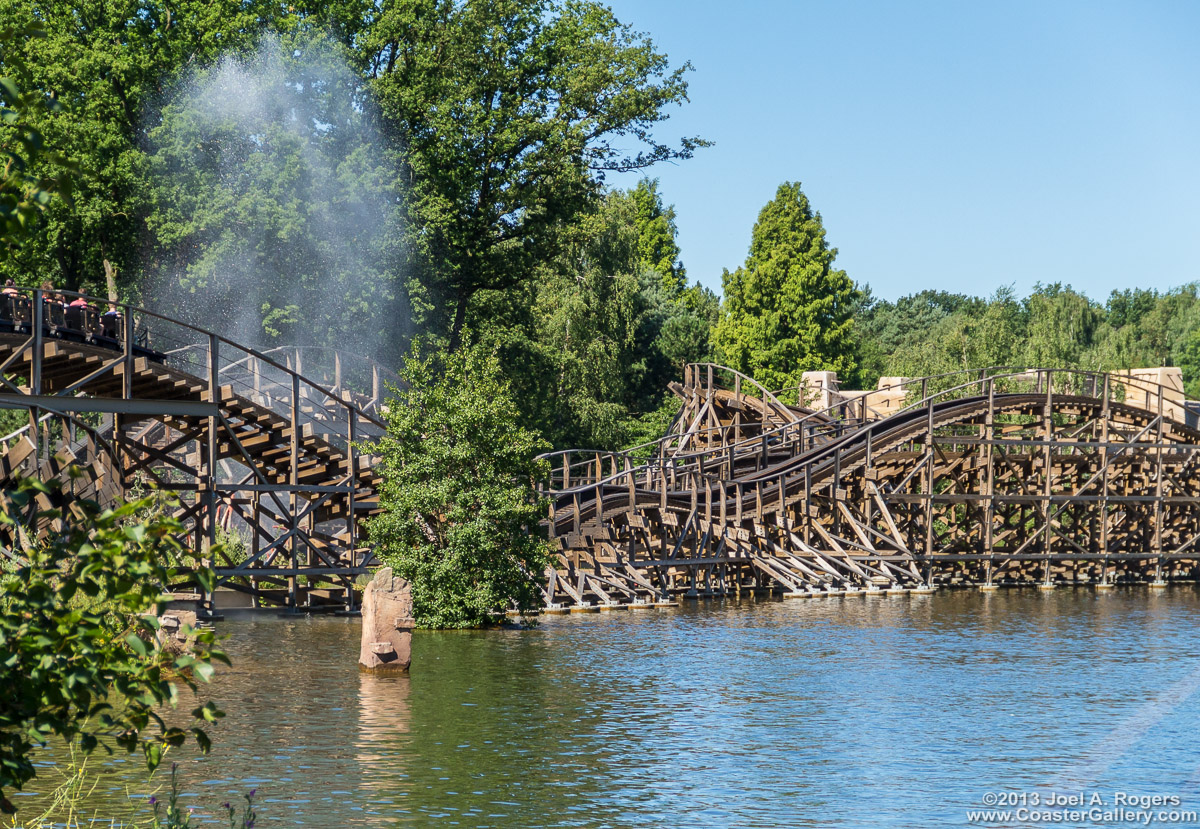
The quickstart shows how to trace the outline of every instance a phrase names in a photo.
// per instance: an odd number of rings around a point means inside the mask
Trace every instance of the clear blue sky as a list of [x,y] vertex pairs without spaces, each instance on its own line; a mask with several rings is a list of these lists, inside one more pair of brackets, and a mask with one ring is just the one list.
[[824,220],[829,242],[839,249],[838,265],[889,300],[927,287],[983,295],[1010,283],[1023,295],[1037,281],[1063,281],[1103,302],[1112,289],[1137,286],[1167,289],[1200,277],[1200,3],[1134,2],[746,2],[611,0],[616,16],[652,37],[676,64],[691,60],[690,101],[659,130],[660,136],[698,135],[717,142],[690,161],[654,168],[666,200],[676,205],[682,256],[690,277],[720,292],[720,271],[743,263],[756,214],[784,180],[798,180]]

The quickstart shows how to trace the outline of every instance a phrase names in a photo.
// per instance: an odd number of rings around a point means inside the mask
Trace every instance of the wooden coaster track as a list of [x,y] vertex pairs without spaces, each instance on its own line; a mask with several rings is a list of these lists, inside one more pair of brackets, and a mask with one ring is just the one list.
[[1147,582],[1195,578],[1200,557],[1200,436],[1193,407],[1175,391],[1134,377],[1051,369],[992,369],[906,381],[910,402],[892,415],[875,418],[864,396],[817,411],[785,405],[743,376],[717,365],[688,366],[683,384],[673,388],[685,402],[666,437],[626,453],[552,452],[550,536],[558,548],[558,565],[550,575],[544,599],[550,609],[645,606],[687,595],[732,595],[763,590],[797,597],[885,590],[929,590],[942,585],[1033,584]]
[[[383,434],[380,410],[384,383],[396,378],[368,360],[323,349],[252,350],[207,331],[140,308],[117,305],[121,330],[102,332],[99,325],[68,326],[54,320],[55,308],[39,291],[26,291],[0,307],[0,407],[27,409],[30,423],[0,442],[0,474],[10,483],[13,473],[61,478],[69,466],[77,474],[58,501],[43,496],[41,506],[69,506],[71,494],[108,499],[151,488],[173,497],[188,533],[184,546],[215,566],[219,586],[248,594],[253,604],[271,603],[291,607],[354,609],[354,583],[374,563],[359,524],[377,508],[375,459],[359,448]],[[185,560],[177,590],[197,590]],[[18,538],[0,539],[0,549],[15,556]],[[243,544],[217,544],[231,529]]]
[[[803,596],[971,585],[1151,582],[1195,578],[1200,557],[1200,435],[1193,406],[1171,389],[1129,376],[1050,369],[991,369],[902,382],[907,404],[883,416],[865,396],[817,409],[792,404],[731,369],[704,363],[687,367],[683,383],[671,385],[683,405],[664,438],[624,452],[552,452],[550,535],[559,553],[544,590],[547,608],[642,607],[690,596],[768,591]],[[214,564],[220,585],[249,595],[253,604],[353,609],[355,582],[374,562],[361,534],[361,520],[377,510],[375,459],[361,448],[382,434],[382,385],[393,378],[369,362],[326,349],[255,350],[153,312],[123,305],[102,325],[55,311],[39,291],[26,291],[0,310],[0,407],[26,409],[29,424],[0,440],[0,476],[70,477],[56,500],[44,497],[40,506],[70,507],[72,497],[108,500],[152,487],[174,497],[188,536],[184,547]],[[0,550],[17,556],[21,539],[0,537]],[[177,590],[194,589],[185,560]],[[245,539],[243,546],[216,543],[232,532]]]

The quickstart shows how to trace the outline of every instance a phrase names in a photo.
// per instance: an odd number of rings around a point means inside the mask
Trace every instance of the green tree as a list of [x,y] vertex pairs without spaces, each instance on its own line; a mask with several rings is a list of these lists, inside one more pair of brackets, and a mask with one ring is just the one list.
[[1193,390],[1200,388],[1200,366],[1196,359],[1196,331],[1200,326],[1200,302],[1197,284],[1193,283],[1160,294],[1140,289],[1113,294],[1110,298],[1105,321],[1095,335],[1095,345],[1088,357],[1089,363],[1108,370],[1153,366],[1178,366],[1182,369],[1186,388]]
[[715,294],[697,283],[687,290],[682,299],[669,305],[654,342],[669,367],[669,380],[681,376],[683,366],[689,363],[709,361],[712,357],[712,332],[720,317],[720,303]]
[[932,332],[946,320],[958,313],[971,318],[977,315],[981,301],[965,295],[931,290],[925,290],[899,298],[895,302],[873,300],[869,288],[864,290],[852,315],[860,361],[861,381],[872,387],[881,375],[905,374],[919,370],[922,375],[936,373],[932,366],[941,362],[924,348]]
[[[153,499],[138,499],[109,510],[87,500],[75,500],[63,514],[38,510],[38,496],[51,494],[49,485],[25,480],[6,493],[0,526],[22,556],[7,565],[0,581],[0,688],[0,806],[7,814],[15,810],[3,791],[19,789],[36,774],[34,750],[53,736],[77,744],[85,755],[99,748],[142,752],[150,769],[156,768],[166,749],[194,738],[203,752],[210,744],[203,726],[221,714],[210,702],[191,711],[193,725],[186,729],[165,722],[161,708],[178,703],[177,681],[196,691],[198,680],[207,682],[213,672],[212,660],[228,661],[214,646],[212,632],[197,632],[194,653],[178,656],[156,642],[157,614],[163,609],[164,590],[176,573],[164,563],[179,554],[178,536],[184,529],[177,521],[153,513]],[[38,522],[61,518],[62,528],[36,542]]]
[[643,178],[630,193],[636,206],[636,221],[638,233],[638,252],[642,267],[657,272],[661,277],[665,288],[674,296],[686,287],[686,271],[679,259],[680,250],[676,240],[677,231],[674,206],[664,206],[657,179]]
[[1185,335],[1179,345],[1175,362],[1181,369],[1183,376],[1185,392],[1190,399],[1200,399],[1200,325]]
[[972,331],[971,348],[967,368],[979,368],[997,366],[1012,366],[1020,361],[1019,353],[1022,339],[1027,323],[1027,319],[1015,292],[1010,285],[998,289],[988,301]]
[[548,447],[532,430],[520,424],[520,415],[494,353],[478,345],[467,345],[454,353],[427,357],[414,350],[401,373],[405,385],[393,391],[386,415],[387,433],[375,451],[381,454],[380,514],[368,524],[379,558],[412,583],[414,614],[419,627],[456,628],[484,625],[512,606],[527,612],[540,606],[539,585],[550,562],[548,542],[539,536],[538,524],[546,515],[546,503],[534,490],[549,468],[534,456]]
[[[195,72],[176,99],[162,109],[160,123],[150,131],[153,211],[145,219],[153,241],[146,282],[157,293],[190,298],[178,312],[201,324],[214,325],[244,341],[326,345],[398,358],[403,331],[397,331],[396,262],[399,214],[392,172],[381,150],[376,118],[359,76],[346,65],[342,51],[323,37],[301,32],[264,38],[256,52]],[[394,348],[376,348],[383,341]]]
[[661,435],[653,430],[669,421],[678,403],[666,389],[669,382],[680,378],[682,364],[710,357],[710,333],[720,308],[714,294],[696,284],[681,291],[668,289],[657,271],[644,268],[640,259],[636,203],[629,191],[610,191],[566,233],[558,255],[540,267],[538,278],[518,291],[482,293],[478,310],[490,323],[478,332],[482,340],[498,349],[522,412],[558,449],[576,446],[615,449]]
[[753,376],[769,388],[795,387],[806,370],[836,370],[843,381],[857,380],[857,365],[851,315],[860,293],[844,271],[832,268],[837,251],[827,245],[820,215],[812,209],[798,182],[781,184],[774,199],[763,208],[754,227],[749,255],[744,267],[723,274],[724,298],[723,314],[714,334],[715,345],[730,366]]
[[[950,303],[956,310],[929,320],[928,329],[914,328],[897,344],[887,362],[887,375],[892,376],[919,377],[941,375],[988,367],[1010,365],[1019,361],[1020,339],[1026,325],[1021,307],[1010,287],[1003,287],[988,301],[955,295],[959,298]],[[962,377],[948,377],[936,383],[934,387],[947,387],[964,381]]]
[[43,136],[33,123],[44,113],[61,111],[61,103],[33,86],[28,65],[12,51],[18,42],[37,42],[45,38],[45,31],[33,24],[23,28],[6,27],[0,30],[0,69],[7,73],[0,77],[0,244],[5,247],[5,259],[33,233],[32,224],[48,207],[56,196],[68,192],[71,181],[70,164],[65,157],[46,146]]
[[1100,324],[1093,335],[1093,343],[1082,359],[1089,368],[1116,370],[1138,367],[1173,365],[1172,360],[1179,358],[1178,343],[1185,330],[1180,324],[1189,317],[1188,308],[1194,301],[1194,295],[1174,291],[1161,295],[1154,291],[1135,289],[1111,293]]
[[1045,285],[1039,283],[1025,302],[1028,316],[1028,326],[1024,334],[1023,362],[1029,366],[1082,368],[1081,359],[1091,346],[1102,318],[1099,307],[1087,297],[1060,283]]
[[[553,382],[542,394],[549,394],[547,417],[541,426],[555,445],[615,448],[625,443],[633,384],[647,371],[646,354],[638,352],[641,310],[635,203],[623,193],[610,193],[596,212],[582,219],[551,265],[545,268],[545,277],[535,300],[533,336],[537,347],[552,368]],[[537,389],[524,389],[524,393],[539,394]]]
[[[0,50],[0,77],[27,65],[32,84],[70,112],[40,111],[27,120],[52,146],[71,147],[79,162],[75,199],[51,204],[37,232],[15,256],[0,264],[0,276],[102,290],[106,262],[116,266],[122,292],[155,296],[163,278],[179,280],[198,294],[219,295],[223,274],[294,273],[294,284],[274,279],[263,297],[231,294],[252,327],[283,338],[308,330],[358,330],[363,314],[405,319],[456,342],[476,297],[495,289],[518,294],[555,258],[576,219],[595,208],[608,172],[646,169],[658,161],[689,157],[702,140],[661,140],[657,135],[672,106],[686,102],[688,65],[674,67],[648,37],[619,21],[595,0],[468,2],[449,0],[272,4],[259,0],[121,0],[117,2],[0,0],[0,19],[15,26],[41,22],[48,35],[40,43],[15,40]],[[244,130],[198,118],[189,98],[193,76],[207,77],[278,37],[287,74],[279,103],[326,101],[303,140],[276,128]],[[298,325],[326,306],[312,294],[317,261],[327,263],[334,294],[352,296],[344,313],[327,325]],[[350,69],[332,85],[296,67],[322,40]],[[380,112],[384,136],[354,143],[357,126]],[[350,226],[361,216],[387,216],[388,233],[370,234]],[[311,149],[336,163],[330,175],[309,175],[306,154]],[[339,244],[321,244],[313,226],[333,227]],[[344,266],[344,250],[365,251],[361,268]],[[414,314],[393,313],[392,298],[407,298]],[[248,103],[235,91],[223,100],[231,111]],[[492,324],[482,307],[475,312],[479,330]],[[46,178],[45,164],[31,173]]]
[[1153,309],[1157,303],[1159,293],[1153,289],[1133,288],[1112,291],[1106,304],[1106,322],[1116,330],[1127,325],[1136,325],[1144,315]]
[[36,25],[43,27],[47,37],[12,44],[0,54],[0,75],[16,64],[27,66],[32,88],[43,90],[63,105],[61,109],[44,111],[30,121],[52,147],[67,148],[78,165],[73,200],[54,204],[36,235],[0,271],[21,281],[49,279],[71,286],[82,284],[94,289],[104,284],[102,261],[112,261],[131,287],[136,281],[153,190],[148,163],[146,130],[155,122],[157,104],[171,95],[174,76],[182,66],[209,63],[226,50],[237,50],[255,41],[264,25],[280,17],[280,8],[259,0],[119,0],[115,2],[51,0],[0,0],[0,19],[15,26]]
[[1150,365],[1178,365],[1177,357],[1181,344],[1200,323],[1200,299],[1196,282],[1166,292],[1159,296],[1154,308],[1140,319],[1138,325],[1140,338],[1151,359]]
[[701,141],[683,138],[676,147],[654,139],[653,127],[667,118],[667,107],[686,101],[685,65],[674,70],[646,36],[619,22],[608,7],[589,0],[504,0],[460,3],[453,0],[405,0],[384,6],[364,43],[372,86],[400,153],[415,245],[427,267],[412,295],[433,329],[448,332],[452,343],[459,342],[473,297],[482,290],[508,290],[534,277],[539,264],[551,261],[563,238],[562,232],[599,194],[605,172],[643,169],[661,160],[689,157]]

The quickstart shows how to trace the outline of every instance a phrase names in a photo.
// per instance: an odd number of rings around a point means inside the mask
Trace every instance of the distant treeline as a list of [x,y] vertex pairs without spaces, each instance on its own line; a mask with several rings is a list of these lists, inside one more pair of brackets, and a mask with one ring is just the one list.
[[855,328],[862,359],[860,381],[873,385],[879,376],[922,376],[993,365],[1060,367],[1109,371],[1137,367],[1180,366],[1188,396],[1200,396],[1200,285],[1193,283],[1163,293],[1137,287],[1112,292],[1103,304],[1064,284],[1037,285],[1029,295],[1020,299],[1010,287],[999,290],[989,299],[937,291],[922,291],[891,302],[864,296],[855,316]]

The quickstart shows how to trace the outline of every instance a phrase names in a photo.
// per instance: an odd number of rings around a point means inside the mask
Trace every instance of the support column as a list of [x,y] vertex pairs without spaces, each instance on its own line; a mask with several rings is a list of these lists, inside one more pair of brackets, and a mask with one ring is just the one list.
[[1051,568],[1051,519],[1050,512],[1052,484],[1052,441],[1053,425],[1052,414],[1053,376],[1050,371],[1045,370],[1046,398],[1043,411],[1043,483],[1041,505],[1043,528],[1044,577],[1042,586],[1045,590],[1053,587],[1053,578]]
[[289,511],[289,537],[288,542],[290,574],[288,578],[288,609],[295,611],[298,606],[298,581],[296,573],[298,566],[297,522],[298,500],[297,493],[300,431],[299,408],[299,376],[293,373],[291,377],[289,491],[288,495]]
[[[348,407],[348,430],[347,459],[348,463],[347,484],[348,488],[347,499],[347,541],[348,563],[351,568],[359,567],[357,548],[356,496],[357,492],[357,413],[353,407]],[[355,592],[352,583],[345,588],[345,608],[348,612],[356,610]],[[553,526],[553,506],[551,506],[550,518]],[[338,365],[340,384],[340,361]]]
[[1154,546],[1156,558],[1155,578],[1151,586],[1164,586],[1163,571],[1163,522],[1164,518],[1163,499],[1163,481],[1164,469],[1162,444],[1164,439],[1163,388],[1160,384],[1158,391],[1158,406],[1156,436],[1155,442],[1156,468],[1154,511]]
[[995,442],[995,378],[988,378],[987,383],[988,405],[984,427],[985,447],[987,462],[985,472],[985,483],[986,493],[983,550],[988,556],[986,564],[986,586],[991,587],[995,554],[993,546],[994,538],[995,504],[996,499],[995,488],[995,475],[996,455],[1000,448]]
[[[205,538],[204,558],[209,562],[211,566],[215,566],[214,554],[216,523],[217,435],[219,424],[219,416],[215,413],[207,417],[203,478],[203,494],[204,502],[201,520],[204,526]],[[214,335],[209,335],[208,372],[209,402],[216,406],[220,404],[219,373],[219,339]],[[205,590],[202,596],[202,603],[208,613],[212,614],[214,610],[214,590]]]
[[[925,466],[923,477],[923,491],[925,506],[925,540],[924,549],[927,562],[932,555],[933,545],[933,506],[934,450],[934,417],[932,400],[926,400],[927,414]],[[927,381],[923,381],[923,394],[926,390]]]
[[1102,564],[1101,585],[1108,585],[1109,524],[1108,503],[1110,484],[1109,468],[1110,414],[1110,376],[1106,373],[1104,377],[1101,412],[1101,446],[1100,450],[1101,476],[1101,492],[1098,504],[1100,524],[1099,550],[1102,555]]

